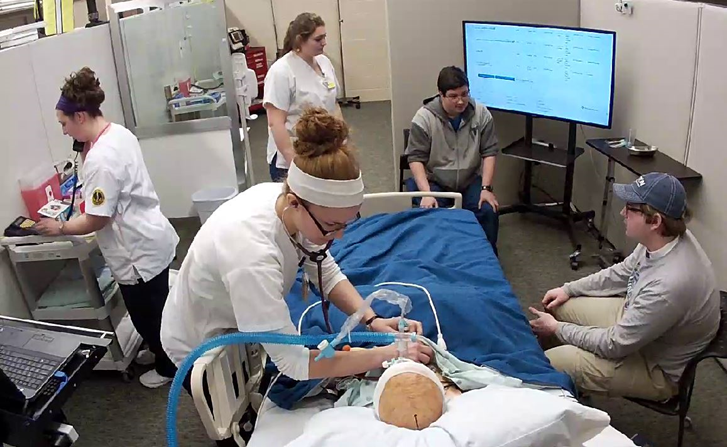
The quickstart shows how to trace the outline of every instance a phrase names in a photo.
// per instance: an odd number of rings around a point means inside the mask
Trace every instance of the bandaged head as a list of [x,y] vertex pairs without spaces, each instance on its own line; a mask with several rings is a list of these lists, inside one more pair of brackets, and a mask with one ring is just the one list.
[[436,374],[424,365],[410,361],[402,361],[391,366],[385,371],[379,380],[374,393],[374,410],[378,418],[383,422],[402,428],[418,430],[426,428],[441,417],[444,411],[444,389]]

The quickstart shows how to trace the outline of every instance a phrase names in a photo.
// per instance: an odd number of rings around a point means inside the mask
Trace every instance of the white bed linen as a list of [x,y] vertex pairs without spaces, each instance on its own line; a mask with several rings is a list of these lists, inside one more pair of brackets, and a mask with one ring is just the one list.
[[[307,422],[316,414],[322,411],[333,407],[333,401],[322,398],[307,399],[300,407],[293,411],[282,409],[268,399],[263,403],[262,416],[258,422],[248,447],[283,447],[301,435]],[[632,441],[612,427],[610,425],[597,436],[585,443],[583,447],[637,447]],[[555,394],[563,395],[563,391],[554,391]]]

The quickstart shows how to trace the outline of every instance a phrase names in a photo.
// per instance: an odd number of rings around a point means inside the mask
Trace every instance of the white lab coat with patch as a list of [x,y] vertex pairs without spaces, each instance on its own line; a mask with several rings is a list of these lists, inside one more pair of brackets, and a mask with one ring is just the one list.
[[174,229],[161,211],[159,201],[145,165],[138,140],[130,131],[121,125],[112,124],[87,153],[83,163],[85,214],[112,218],[109,223],[95,234],[102,253],[114,277],[119,284],[134,285],[141,279],[146,282],[157,276],[172,262],[179,239]]
[[[322,70],[323,76],[319,75],[306,61],[291,51],[275,62],[271,67],[265,79],[263,105],[269,104],[288,113],[285,126],[290,136],[294,137],[294,127],[305,109],[312,107],[321,107],[333,114],[336,109],[339,82],[336,77],[335,70],[329,58],[324,55],[319,55],[314,58]],[[289,164],[277,149],[271,129],[268,129],[267,162],[270,163],[277,152],[276,167],[283,169],[289,169]]]

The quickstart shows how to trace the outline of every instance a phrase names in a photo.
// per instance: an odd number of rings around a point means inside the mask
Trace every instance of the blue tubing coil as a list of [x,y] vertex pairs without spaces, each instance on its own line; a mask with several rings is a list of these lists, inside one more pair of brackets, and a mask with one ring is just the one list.
[[[240,332],[221,335],[206,341],[191,352],[180,365],[173,380],[169,393],[166,424],[167,428],[167,443],[169,447],[178,447],[176,422],[179,398],[183,387],[184,379],[192,368],[196,360],[210,350],[226,345],[255,343],[259,344],[266,343],[270,344],[301,345],[311,347],[316,347],[324,340],[332,342],[336,335],[291,335],[287,334],[255,332],[245,333]],[[371,343],[379,345],[386,345],[396,342],[395,333],[359,332],[351,332],[350,337],[350,343]]]

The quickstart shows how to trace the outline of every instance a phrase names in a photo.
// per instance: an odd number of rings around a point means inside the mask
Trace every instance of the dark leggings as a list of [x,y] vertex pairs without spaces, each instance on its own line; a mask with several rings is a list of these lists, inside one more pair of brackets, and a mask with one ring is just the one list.
[[155,277],[147,282],[140,280],[136,285],[120,285],[121,292],[130,317],[137,331],[146,342],[155,356],[155,369],[158,374],[165,377],[173,378],[176,372],[176,367],[163,349],[160,339],[161,324],[162,314],[169,290],[169,269],[168,267]]

